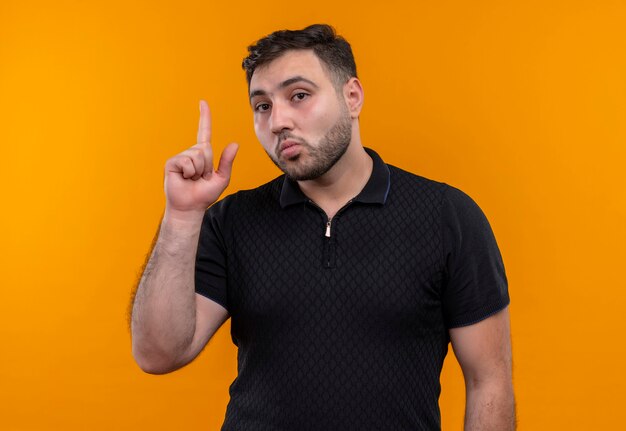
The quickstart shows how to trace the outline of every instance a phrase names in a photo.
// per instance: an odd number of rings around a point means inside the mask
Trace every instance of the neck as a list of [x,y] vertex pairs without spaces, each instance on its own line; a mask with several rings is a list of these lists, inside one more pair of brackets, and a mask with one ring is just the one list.
[[298,182],[302,192],[324,210],[329,218],[333,217],[340,208],[344,206],[347,202],[359,194],[371,176],[373,162],[371,158],[365,151],[359,140],[353,139],[345,153],[337,163],[324,175],[313,180],[303,181]]

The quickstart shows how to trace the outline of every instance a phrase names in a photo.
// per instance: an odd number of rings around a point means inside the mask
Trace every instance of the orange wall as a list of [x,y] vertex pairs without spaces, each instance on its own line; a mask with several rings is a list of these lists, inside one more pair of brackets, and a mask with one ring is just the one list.
[[[256,186],[278,174],[254,138],[243,73],[238,67],[248,44],[277,28],[300,28],[312,22],[330,22],[352,42],[366,94],[362,123],[364,141],[388,161],[425,176],[452,184],[468,192],[486,211],[502,248],[510,283],[516,387],[520,430],[608,430],[626,422],[623,322],[626,286],[622,273],[626,235],[626,198],[623,168],[626,161],[626,3],[622,1],[390,1],[372,4],[320,0],[316,2],[114,1],[5,1],[0,2],[0,178],[2,206],[0,213],[0,430],[219,429],[227,400],[227,388],[235,373],[235,351],[225,326],[196,363],[172,375],[158,377],[142,374],[132,360],[125,314],[129,296],[163,210],[162,171],[165,160],[195,142],[199,98],[207,98],[214,113],[214,146],[221,148],[233,139],[242,145],[229,191]],[[444,430],[461,430],[464,386],[456,363],[449,359],[443,377],[442,409]]]

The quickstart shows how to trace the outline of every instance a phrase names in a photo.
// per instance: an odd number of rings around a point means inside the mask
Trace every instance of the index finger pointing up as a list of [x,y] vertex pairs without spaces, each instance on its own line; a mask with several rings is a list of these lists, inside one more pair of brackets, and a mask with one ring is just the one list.
[[203,146],[207,146],[210,142],[211,136],[211,126],[210,111],[207,102],[201,99],[200,104],[200,115],[198,131],[197,139],[197,143]]

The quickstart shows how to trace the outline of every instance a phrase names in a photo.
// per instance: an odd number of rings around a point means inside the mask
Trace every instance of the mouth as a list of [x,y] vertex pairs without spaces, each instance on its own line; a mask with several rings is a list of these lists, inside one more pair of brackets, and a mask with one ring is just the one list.
[[285,140],[279,143],[278,152],[279,154],[288,149],[295,146],[299,145],[300,143],[294,140],[288,139]]
[[300,144],[296,141],[291,139],[288,139],[281,141],[279,145],[280,151],[284,151],[283,150],[292,146]]
[[278,151],[278,156],[281,157],[281,156],[290,159],[298,155],[299,151],[300,143],[297,141],[290,139],[286,139],[279,144]]

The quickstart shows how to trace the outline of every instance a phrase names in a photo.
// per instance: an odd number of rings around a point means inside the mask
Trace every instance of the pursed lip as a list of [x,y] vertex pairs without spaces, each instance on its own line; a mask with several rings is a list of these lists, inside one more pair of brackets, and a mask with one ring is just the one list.
[[289,139],[285,139],[287,140],[282,141],[279,146],[279,153],[281,153],[286,149],[295,145],[299,145],[300,143],[294,140]]

